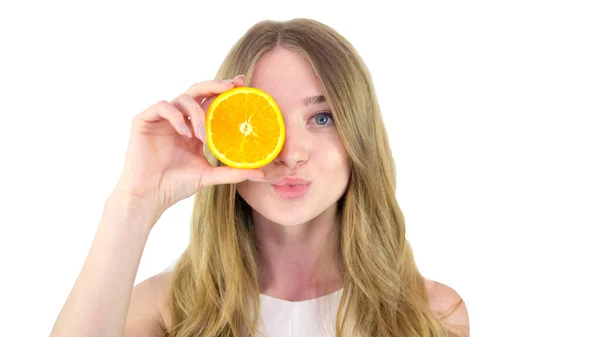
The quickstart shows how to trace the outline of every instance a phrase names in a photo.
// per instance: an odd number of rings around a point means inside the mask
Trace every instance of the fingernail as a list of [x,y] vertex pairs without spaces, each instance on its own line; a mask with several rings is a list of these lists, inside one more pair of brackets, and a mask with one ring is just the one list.
[[187,136],[191,138],[192,136],[191,132],[187,125],[185,124],[184,124],[180,126],[181,131]]
[[221,83],[228,83],[233,82],[233,79],[224,79],[226,80],[222,80]]
[[204,127],[204,125],[199,125],[197,129],[197,133],[200,139],[204,142],[205,142],[206,138],[206,131]]
[[257,178],[249,178],[246,180],[257,182],[262,182],[269,183],[269,181],[265,179]]

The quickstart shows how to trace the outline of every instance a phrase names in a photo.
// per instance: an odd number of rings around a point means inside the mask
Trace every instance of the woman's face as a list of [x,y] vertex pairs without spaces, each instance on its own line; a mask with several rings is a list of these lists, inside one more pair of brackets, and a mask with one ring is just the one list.
[[[325,212],[335,213],[337,202],[345,192],[350,176],[350,164],[347,154],[339,137],[328,103],[324,101],[323,92],[309,62],[299,55],[283,48],[278,48],[262,56],[257,63],[249,86],[261,89],[271,95],[280,108],[285,122],[286,136],[283,148],[275,160],[261,168],[267,179],[279,186],[267,183],[246,181],[238,184],[238,193],[262,218],[284,226],[292,226],[309,222]],[[293,179],[302,179],[302,181],[293,181]]]

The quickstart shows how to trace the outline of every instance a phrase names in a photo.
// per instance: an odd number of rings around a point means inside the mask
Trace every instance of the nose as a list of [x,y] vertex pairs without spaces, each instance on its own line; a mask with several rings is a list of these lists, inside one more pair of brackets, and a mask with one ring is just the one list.
[[274,161],[276,163],[286,165],[291,171],[308,160],[310,144],[310,140],[304,135],[305,131],[302,125],[292,126],[286,123],[286,131],[285,140],[282,149]]

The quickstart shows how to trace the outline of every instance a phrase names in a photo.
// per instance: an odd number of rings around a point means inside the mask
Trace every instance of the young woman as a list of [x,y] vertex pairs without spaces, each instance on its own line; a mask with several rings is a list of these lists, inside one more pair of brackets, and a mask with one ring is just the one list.
[[[86,262],[54,326],[52,337],[81,336],[169,336],[173,337],[224,336],[469,336],[468,313],[459,295],[450,287],[424,278],[419,272],[405,236],[405,221],[395,196],[395,167],[372,81],[366,67],[350,43],[331,28],[314,20],[298,19],[285,22],[264,21],[252,26],[232,48],[214,80],[195,84],[175,99],[156,103],[134,118],[123,173],[106,203],[104,212]],[[238,170],[221,165],[204,146],[204,112],[214,95],[244,85],[259,88],[270,94],[280,106],[285,121],[286,137],[283,149],[274,161],[257,170]],[[160,215],[175,203],[194,194],[195,200],[190,243],[173,270],[156,275],[132,287],[146,241]],[[305,185],[293,194],[285,185]]]

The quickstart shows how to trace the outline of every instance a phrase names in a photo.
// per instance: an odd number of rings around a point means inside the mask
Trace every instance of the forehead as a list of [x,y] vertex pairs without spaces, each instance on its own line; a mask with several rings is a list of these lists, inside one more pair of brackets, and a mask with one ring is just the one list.
[[304,105],[306,97],[323,95],[323,92],[310,63],[302,56],[283,48],[278,48],[261,56],[255,66],[250,83],[250,87],[255,87],[265,91],[272,96],[279,105],[286,106],[291,106]]

